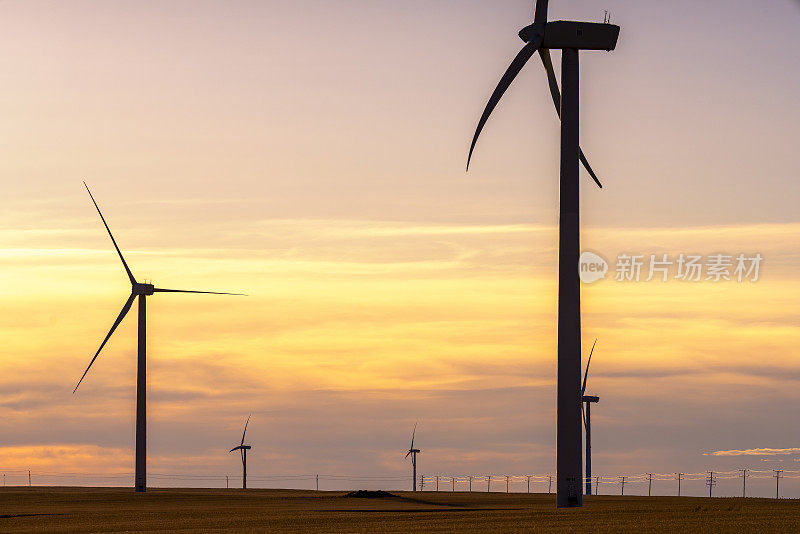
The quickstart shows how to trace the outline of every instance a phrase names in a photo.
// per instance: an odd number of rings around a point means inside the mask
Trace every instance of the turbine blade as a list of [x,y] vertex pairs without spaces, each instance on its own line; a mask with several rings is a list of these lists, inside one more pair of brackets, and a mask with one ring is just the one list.
[[251,415],[249,415],[245,425],[242,440],[240,446],[243,446],[243,442],[244,443],[247,426],[249,422]]
[[412,437],[410,450],[412,450],[414,449],[414,445],[415,431],[417,426],[417,422],[415,422],[414,428],[412,432]]
[[591,177],[598,186],[601,190],[603,187],[601,183],[591,167],[588,162],[582,150],[579,147],[579,159],[582,164]]
[[543,47],[540,51],[540,58],[545,69],[551,94],[557,113],[560,118],[561,94],[555,74],[549,49]]
[[585,410],[585,404],[582,400],[581,402],[581,409],[584,427],[586,429],[588,429]]
[[234,451],[237,450],[241,449],[241,446],[239,446],[232,448],[229,452],[229,453]]
[[594,349],[597,341],[597,339],[595,339],[588,359],[583,382],[581,393],[581,395],[584,395],[586,390],[588,374],[589,366],[593,352]]
[[129,311],[136,296],[132,293],[124,305],[120,313],[89,364],[89,365],[73,391],[74,394],[96,359],[110,337]]
[[[550,56],[549,49],[543,48],[538,51],[547,75],[548,81],[551,94],[557,113],[560,119],[561,105],[561,98],[560,91],[553,67],[552,61]],[[579,158],[584,167],[598,186],[601,188],[603,187],[590,165],[581,149],[579,147]]]
[[244,294],[235,293],[219,292],[204,291],[184,290],[166,289],[158,288],[154,288],[154,292],[184,293],[212,294],[221,295],[248,296]]
[[120,258],[128,276],[132,284],[137,283],[123,256],[111,232],[109,227],[104,218],[94,198],[85,181],[84,180],[84,185],[86,189],[89,194],[92,201],[96,208],[117,252]]
[[514,59],[502,77],[490,98],[479,121],[470,147],[467,164],[467,171],[468,171],[471,158],[479,136],[487,120],[499,101],[513,81],[517,75],[539,47],[542,41],[541,36],[539,38],[529,42],[523,47]]
[[405,456],[404,459],[408,459],[406,458],[411,454],[411,450],[409,450]]
[[535,6],[535,11],[534,22],[539,23],[546,23],[547,19],[548,4],[548,0],[537,0]]

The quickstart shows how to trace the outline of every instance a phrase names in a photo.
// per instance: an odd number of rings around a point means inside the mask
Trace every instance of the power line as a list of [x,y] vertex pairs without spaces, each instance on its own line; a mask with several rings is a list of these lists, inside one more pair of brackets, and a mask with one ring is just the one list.
[[[710,471],[695,473],[678,472],[673,474],[655,473],[586,477],[583,482],[595,484],[595,493],[599,495],[599,483],[604,482],[620,484],[620,492],[624,495],[624,485],[634,484],[636,488],[647,489],[646,495],[652,496],[653,482],[676,480],[679,497],[683,494],[683,482],[705,482],[709,496],[713,496],[714,487],[724,480],[742,479],[741,497],[747,497],[747,479],[762,480],[775,479],[776,489],[776,498],[780,498],[780,479],[800,479],[800,470],[770,469],[747,469],[728,471]],[[252,474],[247,478],[263,487],[279,487],[284,484],[288,487],[303,487],[319,490],[321,481],[327,481],[332,488],[360,485],[382,485],[391,488],[408,480],[406,476],[396,476],[329,474]],[[31,469],[13,469],[3,470],[3,486],[24,480],[31,487],[34,471],[41,485],[70,484],[70,479],[83,479],[87,481],[96,481],[101,485],[112,485],[129,480],[135,475],[131,472],[100,473],[65,471],[35,471]],[[525,482],[525,487],[518,486],[520,491],[532,492],[531,485],[547,482],[548,493],[552,493],[553,475],[510,475],[506,474],[468,475],[440,475],[421,476],[422,484],[428,483],[429,491],[434,490],[434,479],[437,491],[441,491],[440,482],[451,481],[451,491],[456,491],[457,482],[463,482],[473,492],[472,482],[476,477],[487,481],[487,492],[491,492],[491,483],[499,478],[506,480],[506,492],[510,493],[511,482]],[[191,473],[185,474],[160,472],[150,474],[151,479],[164,485],[180,486],[183,481],[193,485],[205,485],[230,488],[242,477],[223,474],[211,474]]]
[[706,485],[708,486],[709,490],[709,498],[713,497],[712,496],[712,490],[713,488],[716,484],[716,480],[713,471],[709,471],[708,476],[706,480]]
[[742,477],[742,497],[746,499],[746,479],[748,478],[747,469],[741,469]]
[[783,470],[773,470],[775,473],[774,478],[775,476],[776,482],[776,499],[780,498],[779,490],[779,486],[780,480],[782,477]]

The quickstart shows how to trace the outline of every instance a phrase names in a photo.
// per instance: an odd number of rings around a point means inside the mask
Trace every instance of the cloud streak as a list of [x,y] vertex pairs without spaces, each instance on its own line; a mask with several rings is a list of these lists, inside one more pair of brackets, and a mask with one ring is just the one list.
[[725,450],[715,451],[711,453],[705,453],[706,456],[766,456],[789,455],[800,454],[800,447],[798,448],[787,448],[783,449],[771,448],[758,448],[738,450]]

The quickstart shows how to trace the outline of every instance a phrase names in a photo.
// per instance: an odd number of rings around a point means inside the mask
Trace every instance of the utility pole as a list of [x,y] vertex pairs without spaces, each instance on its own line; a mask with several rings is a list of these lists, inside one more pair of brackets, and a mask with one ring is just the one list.
[[782,477],[783,470],[773,470],[775,473],[774,477],[776,478],[776,499],[779,499],[779,484],[780,480]]
[[709,498],[713,497],[712,496],[712,492],[713,486],[717,484],[716,483],[714,476],[714,472],[712,471],[708,471],[709,475],[707,478],[707,484],[709,488]]
[[684,474],[682,473],[676,473],[676,477],[678,482],[678,495],[680,498],[681,494],[681,481],[683,478]]
[[31,487],[31,473],[29,468],[28,473],[28,477],[29,487]]
[[552,485],[552,475],[549,475],[548,478],[549,480],[548,493],[551,493]]
[[487,478],[487,492],[490,492],[490,488],[491,480],[492,476],[490,474]]
[[229,489],[229,476],[227,475],[225,476],[226,482],[226,489]]
[[438,493],[439,489],[439,477],[437,474],[436,479],[436,490]]
[[625,476],[621,476],[619,477],[621,480],[621,495],[624,496],[624,490],[625,482],[627,477]]
[[319,476],[317,473],[316,478],[316,491],[319,491]]
[[420,478],[420,491],[423,491],[424,485],[424,475],[421,475]]
[[648,479],[649,483],[648,490],[648,494],[649,498],[651,496],[652,482],[652,473],[648,473]]
[[509,482],[510,478],[507,474],[506,476],[507,488],[507,493],[509,493]]
[[599,482],[600,484],[599,478],[601,477],[597,476],[595,478],[595,495],[599,495]]
[[469,479],[469,492],[472,492],[472,478],[473,478],[470,474]]
[[740,469],[741,473],[742,473],[743,485],[743,490],[742,497],[745,498],[746,496],[746,478],[748,477],[747,473],[748,469]]
[[527,493],[530,493],[530,476],[531,475],[527,476]]
[[455,477],[451,477],[452,479],[452,491],[455,492]]

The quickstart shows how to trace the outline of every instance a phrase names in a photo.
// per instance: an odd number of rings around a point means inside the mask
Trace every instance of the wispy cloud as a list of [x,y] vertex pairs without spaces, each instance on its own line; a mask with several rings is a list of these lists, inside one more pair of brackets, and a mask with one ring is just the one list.
[[800,454],[800,448],[788,448],[784,449],[768,448],[752,448],[754,449],[735,450],[727,450],[715,451],[711,453],[703,453],[707,456],[753,456],[776,455],[785,455]]

